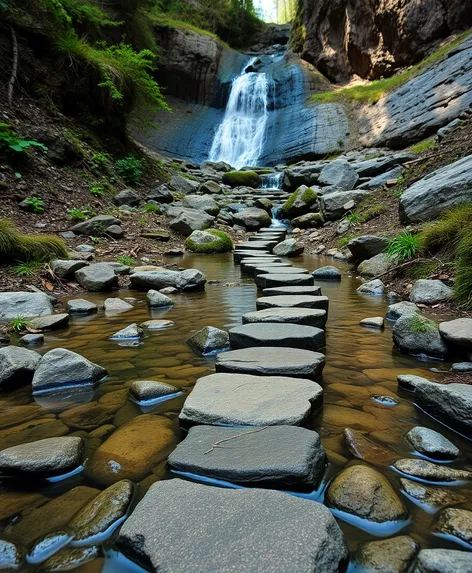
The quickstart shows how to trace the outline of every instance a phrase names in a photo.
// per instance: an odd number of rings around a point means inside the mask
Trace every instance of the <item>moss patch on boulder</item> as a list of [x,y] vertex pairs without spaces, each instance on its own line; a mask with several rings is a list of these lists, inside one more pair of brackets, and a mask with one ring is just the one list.
[[188,250],[197,253],[225,253],[233,250],[233,243],[231,237],[223,231],[212,229],[202,231],[194,231],[186,240],[185,245]]
[[69,259],[65,243],[58,237],[50,235],[41,235],[33,236],[21,234],[16,228],[11,221],[5,220],[0,220],[0,261],[5,262],[18,261],[23,262],[30,261],[47,262],[53,259]]
[[282,207],[282,212],[286,218],[290,218],[297,217],[308,213],[311,207],[317,201],[317,193],[312,189],[304,185],[302,185],[289,197]]
[[254,188],[258,188],[261,183],[261,177],[256,173],[252,171],[232,171],[223,174],[223,183],[228,185],[233,188],[243,186]]

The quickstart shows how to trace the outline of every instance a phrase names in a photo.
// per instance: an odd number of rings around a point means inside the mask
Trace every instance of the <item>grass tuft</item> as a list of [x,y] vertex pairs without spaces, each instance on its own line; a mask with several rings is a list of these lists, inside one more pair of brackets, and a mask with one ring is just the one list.
[[28,320],[24,318],[21,314],[20,314],[15,317],[9,322],[9,326],[10,330],[16,333],[22,332],[23,331],[27,329],[27,327],[31,326],[32,323]]
[[117,262],[123,265],[132,267],[136,265],[136,259],[131,256],[127,256],[123,255],[124,256],[118,256],[116,259]]
[[386,249],[386,253],[390,258],[398,260],[400,262],[411,259],[417,254],[419,246],[419,241],[417,235],[413,235],[410,231],[406,230],[389,241]]
[[32,260],[27,262],[21,263],[15,266],[11,269],[12,274],[20,278],[27,277],[35,276],[40,270],[42,265],[41,262],[36,261]]
[[0,220],[0,261],[5,262],[17,261],[22,262],[36,261],[39,262],[47,262],[55,258],[68,259],[68,252],[65,244],[59,237],[47,235],[41,235],[33,236],[21,234],[16,228],[11,221],[5,220]]
[[437,324],[431,320],[427,319],[427,318],[416,313],[414,313],[409,317],[409,323],[411,330],[415,333],[425,333],[434,331],[438,329]]
[[434,136],[433,136],[417,143],[409,147],[408,149],[411,153],[418,154],[427,151],[436,147],[436,140]]

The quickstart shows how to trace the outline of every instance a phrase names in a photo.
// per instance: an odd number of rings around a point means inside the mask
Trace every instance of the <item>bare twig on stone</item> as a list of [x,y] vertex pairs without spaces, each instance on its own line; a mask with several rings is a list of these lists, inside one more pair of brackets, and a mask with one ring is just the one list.
[[215,449],[218,448],[231,449],[231,446],[222,446],[221,444],[228,441],[235,439],[235,438],[244,436],[250,434],[259,432],[268,428],[268,426],[264,426],[266,427],[259,428],[252,430],[240,433],[235,435],[215,442],[210,449],[204,452],[204,454],[207,454],[211,452]]
[[11,106],[13,99],[13,93],[14,85],[16,80],[18,67],[18,45],[17,38],[15,30],[11,26],[12,46],[13,56],[12,67],[12,71],[8,86],[8,105]]

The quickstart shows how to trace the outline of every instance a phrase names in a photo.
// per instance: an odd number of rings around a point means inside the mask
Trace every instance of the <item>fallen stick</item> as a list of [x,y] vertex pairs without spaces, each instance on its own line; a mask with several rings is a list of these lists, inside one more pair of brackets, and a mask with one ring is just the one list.
[[242,436],[250,434],[259,432],[268,428],[268,426],[263,427],[255,429],[256,430],[245,431],[247,432],[242,432],[233,436],[220,440],[214,443],[210,449],[204,452],[204,455],[209,453],[213,451],[214,449],[219,448],[226,448],[230,449],[232,447],[230,446],[221,446],[220,444]]

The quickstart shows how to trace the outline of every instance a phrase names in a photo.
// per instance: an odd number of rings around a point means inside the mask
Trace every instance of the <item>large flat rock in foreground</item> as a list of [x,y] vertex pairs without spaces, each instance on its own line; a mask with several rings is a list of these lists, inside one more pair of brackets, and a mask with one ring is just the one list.
[[236,425],[264,426],[269,425],[302,425],[312,412],[321,407],[323,390],[320,385],[310,380],[278,376],[269,377],[240,374],[221,374],[217,373],[199,379],[185,402],[180,415],[180,420],[185,423],[192,424]]
[[312,286],[290,286],[270,287],[263,290],[264,296],[291,295],[300,295],[321,296],[321,286],[314,285]]
[[268,346],[302,348],[315,351],[325,347],[325,334],[323,330],[319,328],[290,323],[281,324],[276,322],[269,323],[251,323],[232,328],[229,332],[230,344],[233,349],[237,349],[253,347],[266,347]]
[[319,309],[327,311],[329,307],[329,299],[325,296],[315,296],[302,294],[300,295],[283,295],[267,296],[261,297],[256,300],[256,309],[261,310],[271,308],[306,308]]
[[327,314],[325,310],[306,308],[268,308],[266,309],[247,313],[242,316],[242,320],[243,324],[254,323],[290,323],[311,326],[319,328],[324,328],[327,320]]
[[267,376],[287,376],[301,378],[311,378],[316,379],[320,377],[325,364],[325,358],[323,354],[307,350],[284,347],[257,347],[226,352],[218,354],[215,365],[217,372],[240,373]]
[[[316,489],[324,473],[326,464],[326,455],[319,436],[316,432],[296,426],[272,426],[250,429],[207,426],[194,426],[189,431],[187,438],[177,446],[176,450],[169,456],[168,462],[173,469],[240,484],[258,485],[262,487],[300,487]],[[225,447],[212,447],[216,442]]]
[[154,483],[121,529],[117,542],[120,549],[127,555],[145,563],[151,571],[182,573],[197,571],[201,573],[235,572],[258,573],[262,570],[267,573],[337,573],[348,556],[341,530],[328,509],[321,504],[275,491],[256,489],[225,489],[174,479]]
[[310,286],[314,284],[314,278],[309,274],[293,274],[287,275],[275,273],[273,274],[261,274],[255,277],[255,284],[261,289],[279,286]]

